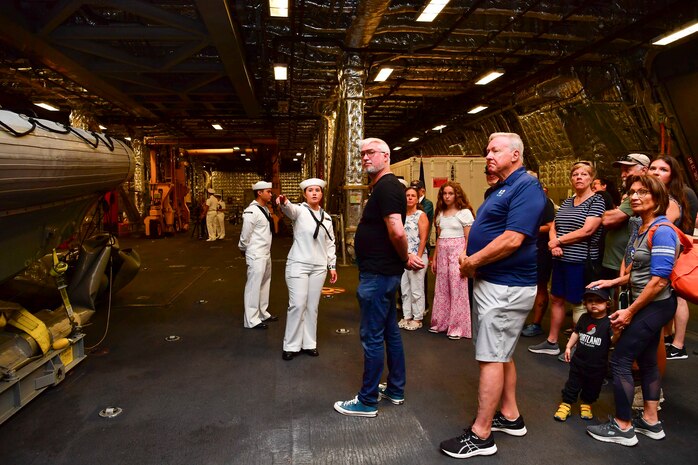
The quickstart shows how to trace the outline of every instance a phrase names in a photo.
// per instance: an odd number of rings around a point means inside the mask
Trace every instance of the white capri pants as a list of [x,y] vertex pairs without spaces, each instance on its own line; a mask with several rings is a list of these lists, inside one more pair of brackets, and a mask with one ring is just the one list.
[[[403,315],[405,319],[413,319],[418,321],[422,321],[426,303],[424,280],[427,270],[426,266],[419,270],[405,270],[402,275],[400,288],[401,292]],[[425,252],[421,258],[424,263],[428,263],[428,256]]]

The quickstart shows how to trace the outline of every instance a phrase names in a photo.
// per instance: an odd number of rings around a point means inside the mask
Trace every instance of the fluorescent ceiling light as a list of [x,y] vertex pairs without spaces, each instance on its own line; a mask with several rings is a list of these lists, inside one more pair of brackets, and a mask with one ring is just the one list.
[[127,141],[131,141],[133,139],[130,137],[125,137],[126,142]]
[[410,139],[409,138],[408,142],[414,142],[419,140],[419,138],[418,137],[414,137]]
[[694,33],[698,31],[698,21],[685,26],[681,29],[677,31],[658,39],[651,44],[655,45],[665,45],[669,44]]
[[207,149],[191,149],[187,150],[187,154],[197,155],[220,154],[224,154],[233,153],[233,149],[229,148],[211,148]]
[[478,85],[484,85],[488,84],[501,76],[505,73],[501,70],[495,70],[486,74],[479,79],[475,84]]
[[302,153],[301,152],[297,152],[296,155],[297,156],[302,156]]
[[103,130],[107,130],[107,128],[105,126],[101,125],[98,126],[100,130],[105,131]]
[[296,161],[298,161],[298,158],[295,158],[295,157],[291,160],[295,162]]
[[249,162],[250,161],[252,160],[249,158],[245,158],[245,160]]
[[34,105],[35,105],[50,111],[59,111],[59,109],[55,107],[46,103],[34,103]]
[[277,64],[275,65],[274,66],[274,74],[275,80],[287,80],[287,65],[285,64]]
[[393,71],[393,68],[381,68],[379,72],[373,81],[380,82],[386,81]]
[[435,18],[449,2],[451,0],[431,0],[425,7],[420,14],[416,20],[418,22],[432,22]]
[[221,125],[219,124],[212,124],[212,127],[217,130],[221,130],[223,129]]
[[402,149],[402,147],[401,146],[397,146],[393,148],[393,151],[398,151]]
[[439,131],[448,126],[446,125],[438,125],[431,129],[434,131]]
[[234,145],[233,150],[237,151],[241,149],[239,148],[241,147],[235,146]]
[[270,16],[275,17],[288,17],[288,0],[269,0]]
[[469,114],[475,114],[480,112],[488,108],[488,106],[479,105],[475,107],[468,111]]

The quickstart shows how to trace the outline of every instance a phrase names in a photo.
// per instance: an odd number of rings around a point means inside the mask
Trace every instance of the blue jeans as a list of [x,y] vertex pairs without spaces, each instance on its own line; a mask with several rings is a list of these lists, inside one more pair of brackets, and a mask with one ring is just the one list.
[[384,365],[384,344],[387,351],[387,363],[389,372],[387,380],[389,393],[398,396],[404,396],[405,376],[405,360],[402,342],[396,319],[397,315],[395,296],[400,283],[401,275],[383,275],[371,273],[360,272],[357,296],[361,311],[360,336],[364,352],[364,365],[363,384],[357,398],[366,405],[375,405],[378,401],[378,389]]

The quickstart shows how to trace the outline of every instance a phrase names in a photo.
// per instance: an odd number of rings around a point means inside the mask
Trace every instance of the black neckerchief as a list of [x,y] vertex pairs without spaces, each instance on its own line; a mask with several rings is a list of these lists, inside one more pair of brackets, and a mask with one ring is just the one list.
[[271,230],[273,230],[273,220],[270,214],[268,213],[266,208],[260,205],[255,205],[258,207],[270,224]]
[[318,220],[313,211],[308,204],[303,204],[308,210],[316,223],[316,227],[315,231],[313,235],[313,239],[317,239],[319,232],[321,226],[325,230],[328,237],[333,240],[332,236],[323,223],[324,219],[324,211],[320,208],[320,219]]

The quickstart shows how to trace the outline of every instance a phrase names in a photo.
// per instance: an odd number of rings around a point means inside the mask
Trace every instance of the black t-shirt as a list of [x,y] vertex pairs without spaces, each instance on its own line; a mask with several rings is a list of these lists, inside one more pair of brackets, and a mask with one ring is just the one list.
[[604,201],[606,211],[611,210],[615,208],[615,207],[612,196],[609,192],[601,190],[602,191],[596,191],[596,195],[597,194],[601,195]]
[[[543,214],[541,218],[541,226],[549,223],[554,221],[555,217],[555,210],[554,205],[551,199],[546,198],[546,204],[544,208]],[[540,253],[542,248],[544,251],[548,251],[549,234],[548,232],[542,233],[539,232],[538,237],[537,246]]]
[[360,271],[388,275],[401,275],[404,270],[403,262],[390,241],[384,218],[391,214],[400,213],[404,225],[406,214],[406,200],[404,188],[394,174],[390,173],[381,177],[374,186],[372,192],[365,207],[355,235],[355,250]]
[[608,355],[610,348],[612,332],[610,320],[608,316],[598,319],[593,318],[588,314],[583,314],[578,321],[575,330],[579,335],[579,339],[573,357],[577,363],[587,367],[605,367],[608,360]]

